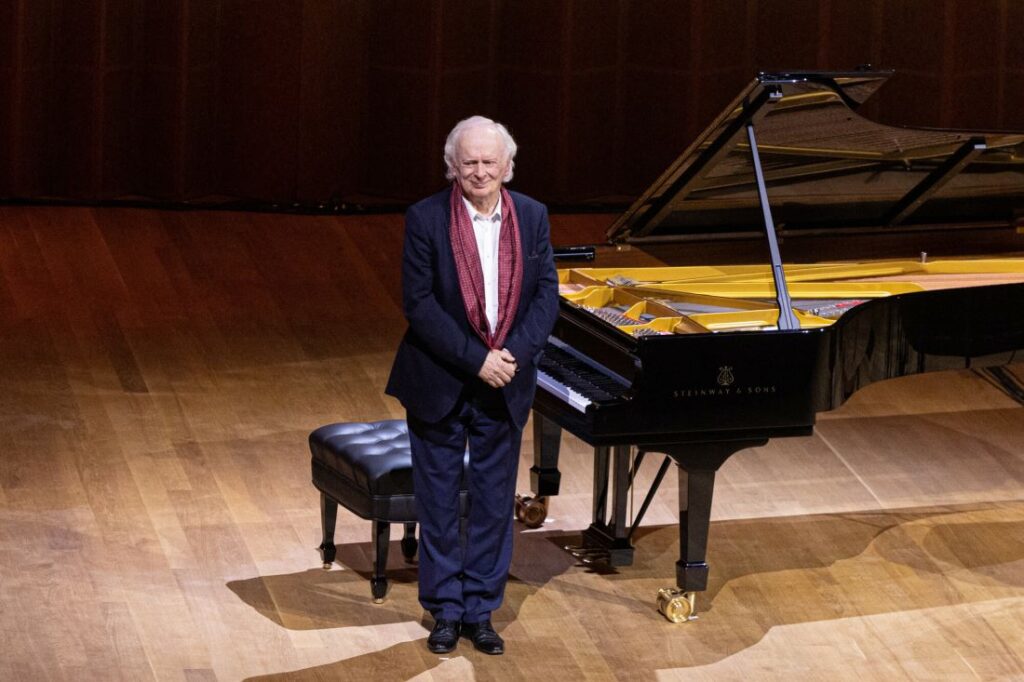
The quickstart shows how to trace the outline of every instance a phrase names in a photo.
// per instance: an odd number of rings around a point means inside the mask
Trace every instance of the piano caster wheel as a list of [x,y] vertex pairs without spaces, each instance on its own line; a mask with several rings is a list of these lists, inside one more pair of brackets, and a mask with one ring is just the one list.
[[670,622],[679,623],[696,619],[695,610],[695,592],[684,592],[675,588],[663,588],[658,591],[657,601],[659,610]]
[[371,590],[374,604],[379,604],[383,603],[388,590],[388,582],[386,578],[371,578]]
[[538,528],[542,526],[547,515],[547,497],[540,497],[534,498],[526,496],[517,493],[515,504],[515,518],[529,528]]
[[322,554],[323,569],[328,570],[332,567],[336,554],[336,546],[332,543],[322,543],[318,548]]

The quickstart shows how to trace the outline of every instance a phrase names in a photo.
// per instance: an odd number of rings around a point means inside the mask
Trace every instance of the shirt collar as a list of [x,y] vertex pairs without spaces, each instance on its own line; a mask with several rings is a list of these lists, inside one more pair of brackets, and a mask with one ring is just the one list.
[[502,213],[502,200],[500,194],[493,213],[490,215],[485,215],[477,211],[471,202],[463,195],[462,199],[469,213],[470,218],[474,221],[478,220],[483,221],[500,222]]

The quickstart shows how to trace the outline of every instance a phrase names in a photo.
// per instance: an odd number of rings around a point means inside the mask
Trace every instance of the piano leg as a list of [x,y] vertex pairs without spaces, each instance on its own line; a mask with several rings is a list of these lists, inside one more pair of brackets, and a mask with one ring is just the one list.
[[560,449],[562,428],[534,410],[533,415],[534,463],[530,471],[533,496],[516,495],[515,512],[516,518],[530,528],[536,528],[542,525],[547,515],[547,498],[558,494],[560,483],[560,473],[557,467]]
[[558,494],[560,483],[560,474],[558,466],[562,428],[534,410],[533,415],[534,464],[531,468],[531,486],[535,495],[539,497],[553,496]]
[[707,578],[709,570],[706,561],[706,552],[715,474],[715,470],[696,469],[688,471],[680,464],[677,468],[678,478],[680,550],[680,560],[676,563],[677,583],[683,591],[702,591],[706,589]]
[[680,557],[676,564],[677,587],[660,589],[658,595],[659,610],[672,622],[680,622],[694,618],[696,592],[706,590],[709,569],[706,559],[714,481],[717,470],[733,454],[746,448],[764,445],[768,439],[695,443],[665,448],[678,464]]
[[592,525],[604,527],[607,521],[608,495],[611,481],[609,467],[611,448],[607,447],[595,447],[594,452],[594,471],[592,491]]

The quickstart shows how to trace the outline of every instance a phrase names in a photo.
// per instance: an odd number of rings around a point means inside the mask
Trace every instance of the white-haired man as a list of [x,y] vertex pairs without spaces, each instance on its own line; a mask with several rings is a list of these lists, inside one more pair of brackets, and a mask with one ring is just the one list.
[[[487,118],[476,116],[458,122],[449,135],[443,152],[451,187],[412,206],[407,212],[402,271],[403,309],[409,325],[397,352],[386,392],[400,399],[407,411],[420,533],[419,600],[436,621],[427,642],[432,653],[448,653],[456,647],[460,634],[469,637],[479,651],[501,655],[505,644],[491,625],[491,615],[502,603],[511,560],[514,495],[521,438],[536,388],[536,362],[557,317],[557,278],[553,262],[546,207],[534,200],[503,187],[512,177],[516,144],[504,126]],[[469,447],[469,505],[464,538],[460,539],[458,499],[463,457]]]

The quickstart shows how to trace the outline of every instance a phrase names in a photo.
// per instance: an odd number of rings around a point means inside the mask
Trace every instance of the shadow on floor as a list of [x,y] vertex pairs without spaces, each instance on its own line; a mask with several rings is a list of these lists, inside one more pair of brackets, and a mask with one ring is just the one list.
[[[493,617],[508,642],[508,652],[497,660],[476,653],[465,641],[456,654],[470,663],[474,679],[620,677],[625,670],[638,677],[653,677],[657,671],[711,664],[757,644],[772,627],[862,617],[1024,596],[1024,502],[728,521],[712,524],[709,589],[697,597],[699,620],[681,625],[670,624],[656,612],[656,589],[673,585],[679,544],[676,526],[647,527],[638,532],[634,565],[612,570],[593,570],[576,563],[561,547],[579,540],[573,534],[535,532],[519,534],[505,605]],[[395,586],[383,605],[371,604],[368,585],[369,545],[339,547],[340,563],[352,570],[319,570],[233,582],[228,585],[243,601],[283,627],[298,629],[354,627],[423,620],[423,640],[430,624],[416,601],[415,568],[398,566],[388,572]],[[436,668],[443,660],[428,653],[421,638],[314,668],[253,679],[406,679]]]

